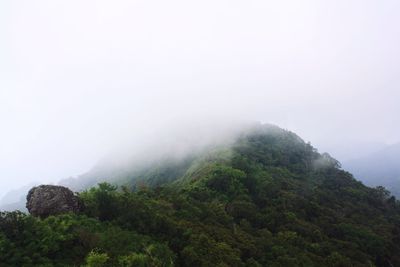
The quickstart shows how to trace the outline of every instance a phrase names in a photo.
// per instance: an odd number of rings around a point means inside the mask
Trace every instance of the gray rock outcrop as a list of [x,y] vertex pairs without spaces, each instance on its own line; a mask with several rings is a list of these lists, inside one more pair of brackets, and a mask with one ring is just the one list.
[[82,206],[77,196],[69,189],[67,187],[50,185],[39,185],[41,186],[33,187],[28,193],[27,198],[27,202],[26,206],[30,214],[34,216],[43,218],[47,217],[51,215],[55,215],[65,213],[72,212],[76,213],[80,211]]

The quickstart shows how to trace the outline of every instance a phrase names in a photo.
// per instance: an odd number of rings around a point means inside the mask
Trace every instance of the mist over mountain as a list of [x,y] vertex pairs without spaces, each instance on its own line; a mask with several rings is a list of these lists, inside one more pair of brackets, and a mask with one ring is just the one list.
[[369,186],[383,186],[385,187],[398,197],[400,197],[400,143],[390,145],[374,153],[368,154],[355,159],[343,162],[343,167],[352,173],[359,179]]
[[0,211],[11,211],[18,210],[26,212],[27,211],[25,206],[26,202],[26,197],[28,193],[28,191],[34,186],[38,184],[36,183],[32,183],[30,184],[14,190],[12,190],[6,193],[3,198],[0,199]]
[[[168,175],[169,179],[173,179],[182,174],[182,169],[202,154],[221,146],[232,144],[240,134],[255,127],[259,127],[259,123],[226,118],[223,120],[215,118],[202,120],[192,118],[191,120],[179,120],[171,123],[164,128],[158,127],[156,131],[148,131],[144,130],[132,136],[127,135],[114,143],[114,147],[110,148],[106,156],[100,154],[98,162],[87,171],[74,177],[60,178],[49,184],[58,184],[66,186],[76,192],[81,191],[96,185],[101,182],[108,182],[121,185],[132,179],[143,179],[154,176],[156,171],[164,175]],[[25,211],[26,195],[30,188],[39,184],[39,181],[10,191],[0,201],[0,210],[11,211],[17,209]],[[164,168],[170,170],[164,174]],[[40,184],[47,182],[42,180]]]
[[57,267],[211,267],[400,267],[400,104],[400,0],[273,1],[186,0],[130,0],[9,1],[0,1],[0,211],[0,267],[30,266]]
[[59,183],[78,191],[96,185],[97,183],[106,181],[120,184],[138,179],[145,180],[150,183],[154,175],[168,175],[164,179],[171,180],[182,175],[181,171],[188,166],[199,157],[212,151],[220,147],[228,147],[237,141],[240,135],[244,133],[260,127],[260,123],[253,122],[233,121],[220,121],[212,120],[208,122],[195,122],[185,121],[184,126],[171,126],[171,129],[165,129],[152,136],[147,136],[145,142],[133,140],[127,142],[119,148],[115,148],[112,152],[101,160],[88,172],[74,178],[63,179]]
[[383,149],[388,146],[385,142],[381,142],[377,141],[375,142],[371,141],[367,141],[361,142],[358,140],[340,140],[340,142],[335,142],[322,145],[319,148],[330,153],[333,156],[342,162],[346,162],[351,160],[358,159],[377,152]]
[[322,150],[329,152],[342,161],[341,156],[328,146],[361,142],[400,142],[399,91],[400,36],[398,32],[400,5],[398,0],[373,1],[347,0],[328,1],[310,0],[305,2],[292,0],[276,1],[255,0],[251,1],[204,0],[199,2],[178,0],[121,1],[113,2],[103,0],[67,1],[60,4],[47,0],[33,1],[0,1],[0,35],[4,37],[0,45],[0,197],[12,189],[16,189],[34,181],[56,184],[62,177],[77,176],[86,172],[108,153],[120,140],[141,139],[147,132],[169,127],[170,121],[200,117],[206,121],[219,117],[270,122],[293,131]]
[[41,219],[17,212],[0,213],[0,248],[7,253],[0,253],[0,260],[5,266],[44,265],[72,266],[86,264],[90,266],[253,266],[383,266],[400,266],[400,203],[382,188],[369,188],[358,181],[349,173],[340,168],[340,163],[328,154],[320,154],[317,150],[294,133],[269,124],[253,124],[236,132],[230,138],[200,145],[187,146],[174,156],[168,146],[144,154],[144,160],[135,163],[137,154],[123,162],[99,164],[86,174],[63,182],[84,190],[78,196],[83,209],[74,213],[49,216]]

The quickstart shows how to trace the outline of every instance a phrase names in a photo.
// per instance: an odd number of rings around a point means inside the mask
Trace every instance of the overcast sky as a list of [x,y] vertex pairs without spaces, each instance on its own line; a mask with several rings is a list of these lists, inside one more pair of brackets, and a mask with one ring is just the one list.
[[54,181],[85,172],[119,140],[128,138],[182,119],[238,118],[273,123],[293,131],[322,151],[339,146],[366,142],[391,143],[400,142],[400,0],[277,1],[255,0],[206,0],[198,1],[152,0],[110,1],[100,0],[36,1],[2,0],[0,7],[0,194],[32,181]]

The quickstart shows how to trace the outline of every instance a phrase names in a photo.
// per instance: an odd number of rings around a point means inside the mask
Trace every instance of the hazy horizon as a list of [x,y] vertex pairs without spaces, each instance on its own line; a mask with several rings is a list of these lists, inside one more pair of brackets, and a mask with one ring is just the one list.
[[53,182],[88,171],[94,164],[115,147],[131,140],[141,143],[164,128],[184,128],[186,123],[215,126],[215,122],[252,121],[272,123],[296,133],[321,151],[331,153],[340,160],[390,144],[400,142],[400,89],[400,16],[400,2],[395,0],[381,1],[336,1],[331,3],[318,1],[121,1],[113,2],[92,0],[59,2],[49,1],[1,1],[0,6],[0,33],[3,37],[0,48],[0,198],[6,192],[34,182]]

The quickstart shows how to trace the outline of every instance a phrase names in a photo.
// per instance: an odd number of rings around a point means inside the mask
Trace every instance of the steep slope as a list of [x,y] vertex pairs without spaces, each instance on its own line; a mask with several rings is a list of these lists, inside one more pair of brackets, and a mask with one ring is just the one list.
[[369,186],[384,186],[396,196],[400,198],[400,144],[396,144],[387,147],[377,152],[364,157],[344,162],[343,166],[352,173],[359,179]]
[[43,264],[64,266],[79,265],[85,262],[99,262],[106,266],[358,266],[400,266],[400,203],[385,190],[368,188],[353,178],[351,174],[340,169],[337,161],[326,154],[321,155],[309,144],[305,143],[295,134],[270,125],[259,125],[238,135],[234,143],[199,152],[184,160],[164,161],[153,168],[149,165],[141,171],[140,175],[113,176],[114,181],[128,186],[120,189],[105,183],[79,194],[86,207],[83,216],[67,215],[38,220],[29,216],[6,214],[0,215],[0,251],[7,251],[5,255],[0,254],[0,261],[8,266]]

